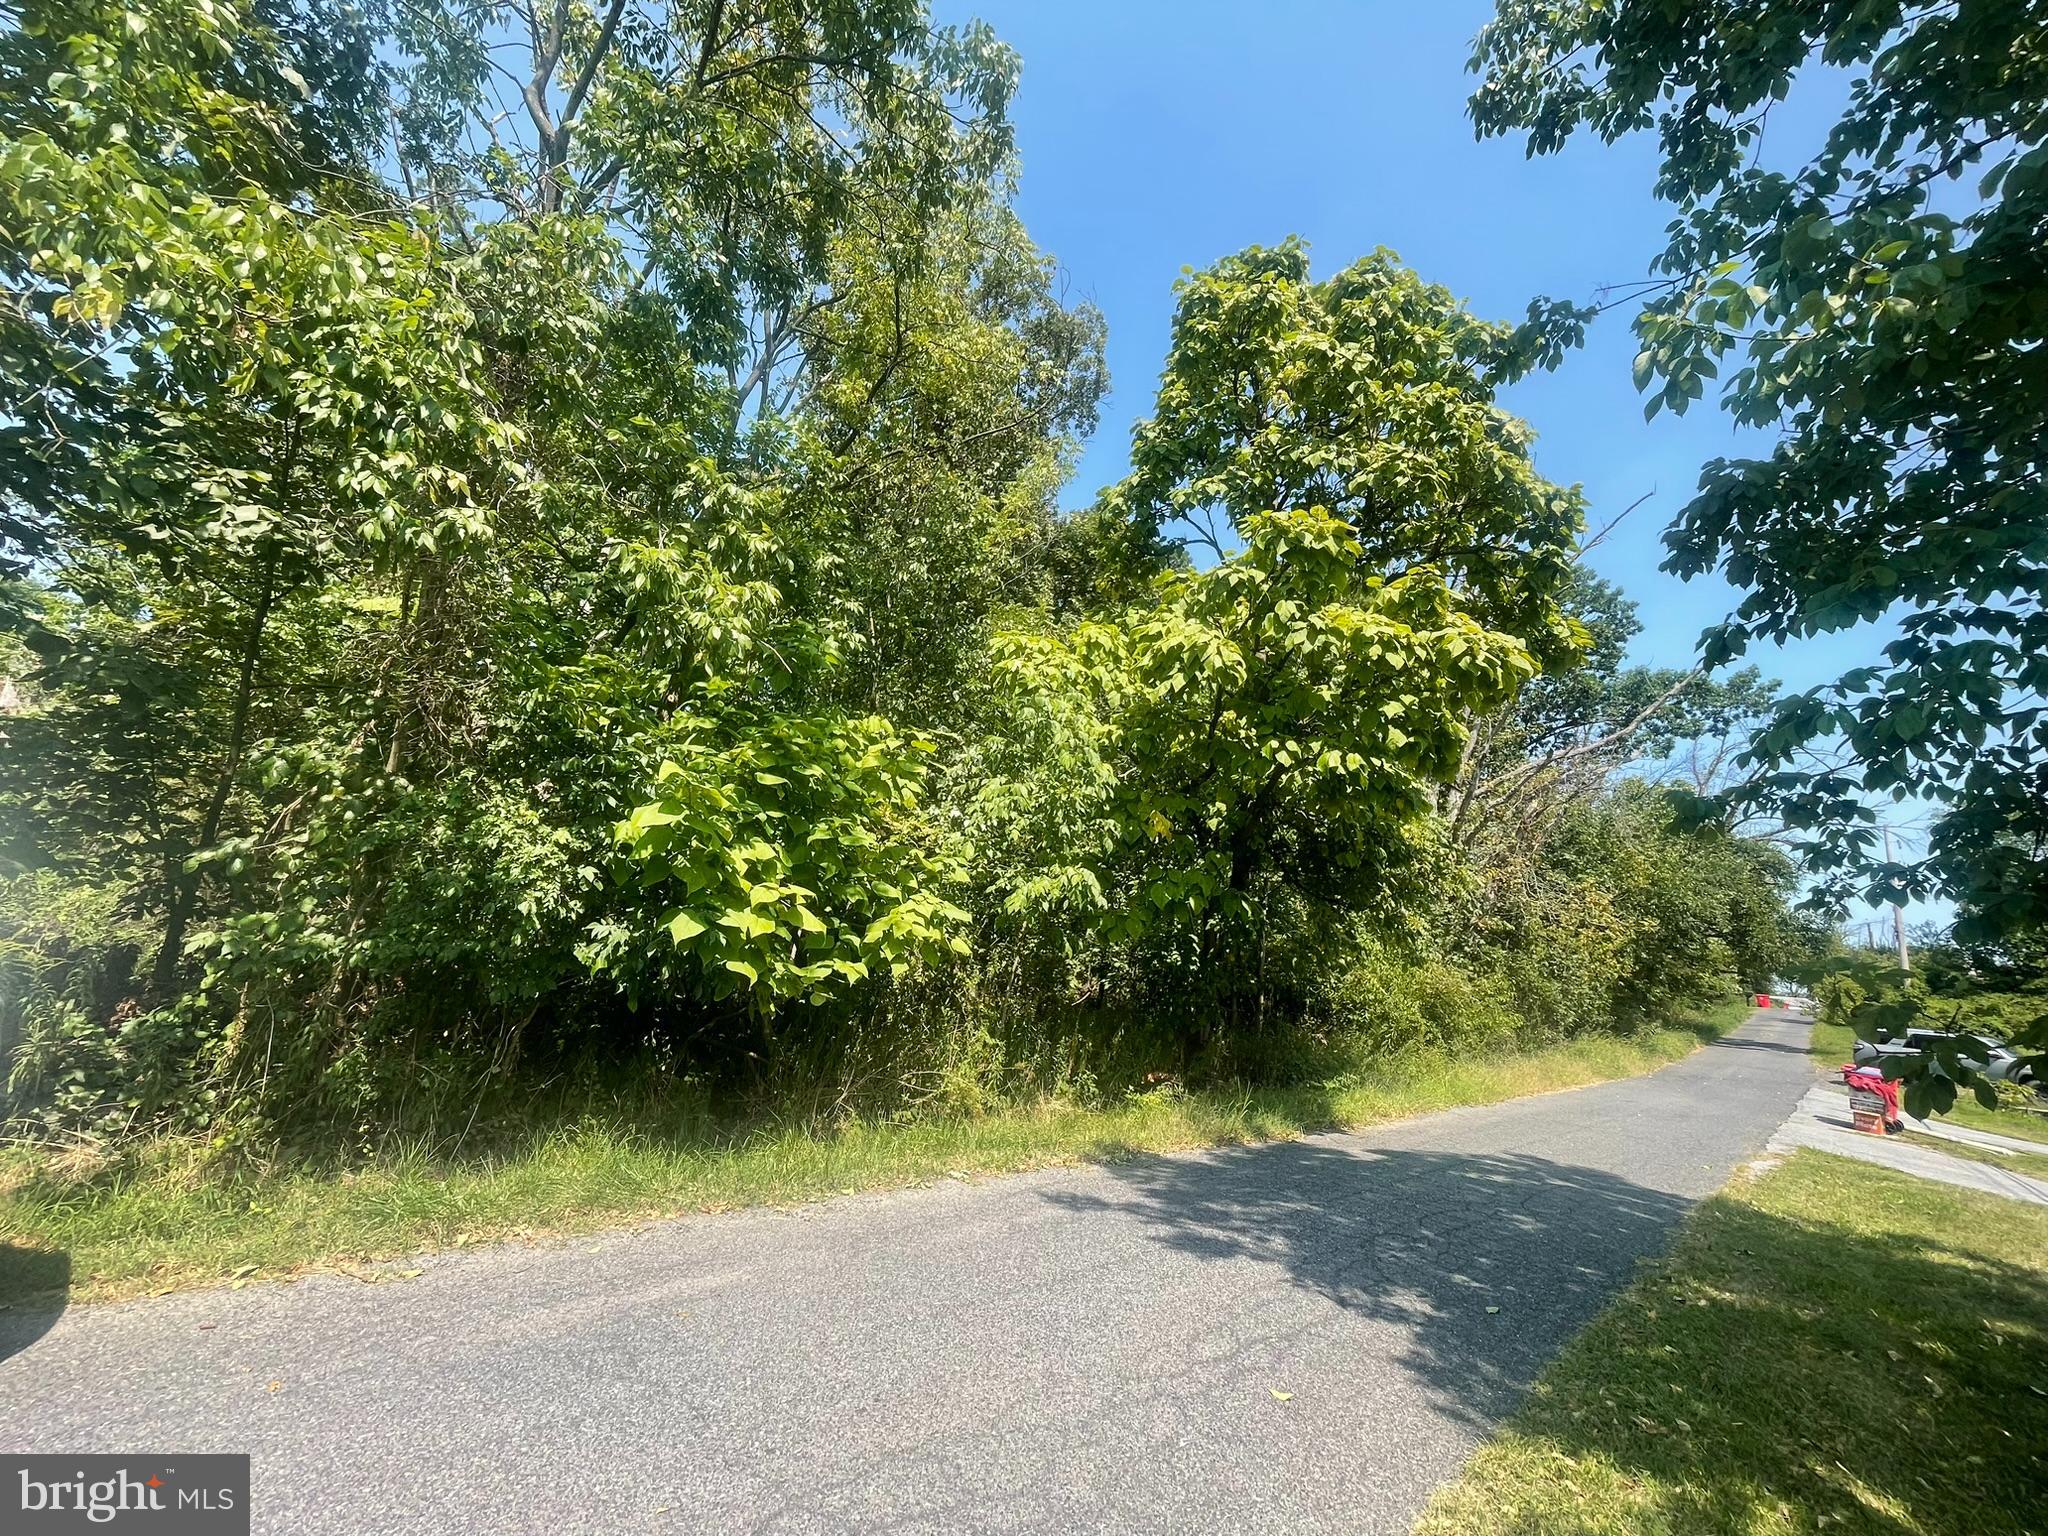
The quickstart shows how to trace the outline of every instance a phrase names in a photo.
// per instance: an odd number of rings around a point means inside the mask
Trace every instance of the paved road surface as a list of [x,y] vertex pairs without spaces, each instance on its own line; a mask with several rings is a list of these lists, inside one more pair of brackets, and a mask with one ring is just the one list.
[[1399,1532],[1559,1346],[1738,1162],[1757,1152],[1812,1081],[1801,1023],[1758,1016],[1736,1034],[1651,1077],[1312,1140],[844,1199],[799,1211],[699,1218],[567,1245],[469,1252],[432,1260],[417,1281],[370,1286],[342,1277],[72,1310],[56,1321],[0,1313],[0,1450],[253,1452],[257,1530],[284,1533],[944,1532]]

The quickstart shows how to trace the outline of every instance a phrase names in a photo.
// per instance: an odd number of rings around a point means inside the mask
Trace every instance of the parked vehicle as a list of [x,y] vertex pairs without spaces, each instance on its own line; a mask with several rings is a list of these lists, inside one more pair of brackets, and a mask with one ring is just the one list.
[[1958,1062],[1990,1079],[2034,1084],[2035,1071],[2007,1045],[1991,1037],[1965,1032],[1913,1028],[1894,1040],[1879,1042],[1856,1040],[1851,1054],[1858,1065],[1880,1066],[1887,1058],[1910,1058],[1946,1047],[1953,1048]]

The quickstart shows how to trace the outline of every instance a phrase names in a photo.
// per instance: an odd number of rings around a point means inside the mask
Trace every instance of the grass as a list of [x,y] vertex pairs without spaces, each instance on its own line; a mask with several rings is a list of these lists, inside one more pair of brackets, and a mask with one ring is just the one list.
[[1851,1061],[1855,1036],[1853,1030],[1844,1025],[1829,1025],[1816,1022],[1811,1029],[1809,1053],[1823,1070],[1832,1072],[1834,1068]]
[[1416,1536],[1685,1536],[1819,1531],[1894,1536],[1985,1536],[2041,1530],[2048,1504],[2048,1212],[1812,1152],[1801,1152],[1777,1170],[1738,1183],[1693,1214],[1668,1258],[1646,1273],[1545,1372],[1522,1411],[1426,1509]]
[[[1959,1126],[2041,1143],[2048,1147],[2048,1114],[2007,1109],[1986,1110],[1971,1097],[1960,1097],[1942,1120]],[[1812,1030],[1810,1054],[1827,1071],[1851,1060],[1854,1033],[1848,1026],[1816,1024]],[[1944,1144],[1945,1150],[1953,1150],[1953,1144]]]
[[1485,1103],[1641,1073],[1680,1058],[1747,1015],[1739,1002],[1661,1028],[1482,1059],[1410,1056],[1323,1085],[1220,1093],[1161,1089],[1097,1107],[1051,1099],[978,1117],[846,1122],[826,1129],[795,1123],[738,1132],[631,1116],[589,1118],[545,1130],[491,1153],[453,1161],[416,1152],[378,1158],[342,1171],[287,1164],[258,1168],[225,1166],[190,1142],[167,1141],[105,1166],[71,1169],[46,1153],[18,1151],[0,1160],[0,1305],[52,1290],[90,1301],[211,1283],[288,1276],[316,1266],[347,1268],[480,1241],[564,1234],[699,1211],[802,1202],[860,1190],[1193,1147],[1287,1138],[1317,1129],[1360,1126],[1436,1109]]
[[2048,1149],[2048,1114],[2010,1110],[1986,1110],[1973,1099],[1960,1099],[1944,1119],[1958,1125],[2040,1143]]

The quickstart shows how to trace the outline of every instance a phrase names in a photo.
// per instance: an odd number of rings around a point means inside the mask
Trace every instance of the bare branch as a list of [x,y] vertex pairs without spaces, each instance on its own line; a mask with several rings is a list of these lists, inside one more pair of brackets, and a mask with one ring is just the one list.
[[1496,796],[1528,776],[1550,769],[1559,768],[1572,761],[1621,743],[1638,732],[1681,692],[1704,675],[1697,667],[1685,674],[1622,725],[1605,735],[1523,765],[1506,773],[1486,786],[1480,793],[1488,797]]
[[1575,553],[1575,560],[1582,559],[1585,555],[1605,541],[1627,517],[1657,494],[1655,486],[1635,499],[1591,537],[1580,544]]

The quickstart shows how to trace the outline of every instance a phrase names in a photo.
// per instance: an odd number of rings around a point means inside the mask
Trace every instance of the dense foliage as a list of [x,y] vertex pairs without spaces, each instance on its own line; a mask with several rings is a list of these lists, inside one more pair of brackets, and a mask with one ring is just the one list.
[[11,1115],[102,1131],[167,1123],[237,1128],[464,1103],[532,1065],[693,1073],[724,1089],[829,1081],[840,1104],[1134,1078],[1145,1071],[1282,1072],[1345,1050],[1550,1038],[1628,1026],[1776,967],[1808,937],[1784,916],[1790,866],[1759,843],[1677,825],[1659,791],[1617,782],[1629,762],[1742,717],[1759,685],[1626,668],[1627,602],[1575,573],[1580,498],[1539,478],[1495,387],[1542,358],[1530,331],[1482,322],[1382,252],[1318,283],[1299,244],[1246,252],[1185,280],[1157,413],[1138,430],[1131,477],[1077,515],[1056,501],[1105,386],[1100,317],[1068,302],[1010,207],[1009,53],[982,28],[936,29],[915,0],[328,7],[277,0],[18,0],[0,44],[0,370],[7,661],[22,707],[0,718],[0,1025]]

